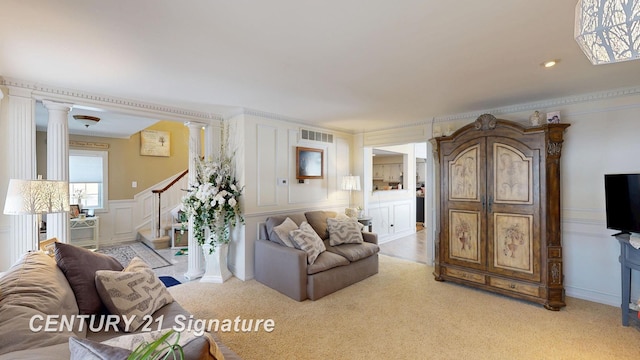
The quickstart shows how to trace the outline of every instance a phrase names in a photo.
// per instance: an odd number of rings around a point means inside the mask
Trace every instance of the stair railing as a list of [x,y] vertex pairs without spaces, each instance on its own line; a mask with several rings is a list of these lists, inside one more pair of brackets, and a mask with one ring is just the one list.
[[188,169],[184,171],[162,189],[153,190],[151,191],[153,194],[157,194],[157,196],[153,196],[153,208],[157,210],[157,214],[151,218],[151,225],[152,233],[154,238],[159,238],[161,235],[161,229],[162,223],[161,219],[162,213],[162,195],[180,181],[184,177],[188,174]]

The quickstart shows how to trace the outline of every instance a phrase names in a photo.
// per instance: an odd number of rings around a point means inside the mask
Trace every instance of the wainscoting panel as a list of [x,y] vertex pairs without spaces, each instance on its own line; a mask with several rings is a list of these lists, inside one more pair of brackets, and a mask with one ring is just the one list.
[[257,206],[273,206],[277,205],[278,186],[277,171],[278,158],[286,158],[286,154],[278,154],[278,130],[276,127],[264,125],[257,125],[256,134],[256,142],[257,174],[259,174],[257,183],[258,187],[257,192]]
[[137,230],[135,223],[135,218],[134,213],[136,204],[135,200],[116,200],[109,203],[110,211],[106,213],[99,213],[100,219],[100,244],[106,244],[117,243],[136,240]]
[[[620,252],[620,246],[617,240],[611,236],[615,231],[607,230],[604,222],[585,219],[565,218],[562,224],[563,230],[563,255],[566,295],[578,298],[614,306],[620,306],[621,300],[621,271],[618,259]],[[637,300],[640,296],[640,273],[634,272],[632,276],[632,299]]]

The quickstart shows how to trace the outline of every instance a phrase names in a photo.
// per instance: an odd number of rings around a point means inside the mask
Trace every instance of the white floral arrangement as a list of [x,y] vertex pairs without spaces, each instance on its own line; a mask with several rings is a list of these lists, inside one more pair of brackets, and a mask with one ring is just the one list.
[[[231,158],[222,158],[208,161],[202,160],[196,161],[196,183],[190,185],[186,195],[182,197],[182,205],[180,219],[182,223],[182,230],[186,229],[189,218],[193,218],[193,225],[194,235],[200,245],[208,244],[212,246],[212,253],[214,245],[230,243],[230,228],[244,222],[239,200],[244,188],[239,186],[232,171]],[[214,234],[217,236],[207,236],[207,234]]]

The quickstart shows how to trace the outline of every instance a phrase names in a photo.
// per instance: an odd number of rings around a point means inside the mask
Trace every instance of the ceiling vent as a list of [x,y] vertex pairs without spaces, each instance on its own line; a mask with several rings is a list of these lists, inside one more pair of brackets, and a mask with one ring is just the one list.
[[307,140],[328,143],[332,143],[334,142],[334,138],[333,134],[326,133],[312,130],[305,129],[301,129],[300,132],[300,138],[304,140]]

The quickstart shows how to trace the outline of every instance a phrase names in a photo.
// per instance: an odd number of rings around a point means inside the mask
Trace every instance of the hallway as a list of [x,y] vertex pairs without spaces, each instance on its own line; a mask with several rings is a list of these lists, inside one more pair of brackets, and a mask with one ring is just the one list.
[[427,233],[424,229],[411,235],[387,242],[380,245],[380,253],[382,254],[400,258],[416,262],[427,264],[430,257],[428,253],[427,245]]

